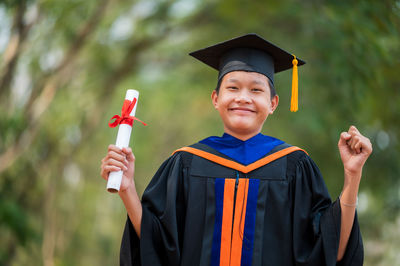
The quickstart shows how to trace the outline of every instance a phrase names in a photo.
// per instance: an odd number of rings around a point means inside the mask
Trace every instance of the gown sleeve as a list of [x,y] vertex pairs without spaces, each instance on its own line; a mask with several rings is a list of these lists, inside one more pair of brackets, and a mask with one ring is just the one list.
[[341,215],[340,203],[339,199],[332,203],[328,192],[319,169],[309,156],[305,155],[299,161],[295,169],[293,228],[293,247],[295,262],[296,265],[350,265],[355,266],[363,264],[363,247],[361,235],[356,213],[352,229],[344,257],[340,262],[336,261],[340,237]]
[[181,154],[177,153],[164,162],[155,175],[146,189],[142,197],[142,207],[141,238],[139,239],[128,216],[122,239],[120,254],[120,265],[179,265],[181,250],[181,229],[184,223],[185,211],[183,196],[183,178],[185,170],[182,164]]

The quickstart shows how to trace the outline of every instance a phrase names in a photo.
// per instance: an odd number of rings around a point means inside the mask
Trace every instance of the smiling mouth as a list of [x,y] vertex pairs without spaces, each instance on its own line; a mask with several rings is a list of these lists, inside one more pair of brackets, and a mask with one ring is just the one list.
[[245,112],[256,112],[253,110],[248,108],[238,107],[236,108],[231,108],[227,109],[230,111]]

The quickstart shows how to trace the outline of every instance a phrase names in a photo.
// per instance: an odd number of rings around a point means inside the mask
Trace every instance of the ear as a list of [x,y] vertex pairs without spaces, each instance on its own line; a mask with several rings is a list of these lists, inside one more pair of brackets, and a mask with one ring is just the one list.
[[217,94],[216,90],[213,90],[212,95],[211,93],[211,97],[214,107],[214,108],[218,110],[218,92]]
[[271,99],[271,105],[270,114],[274,114],[273,113],[278,106],[279,102],[279,97],[280,96],[276,95]]

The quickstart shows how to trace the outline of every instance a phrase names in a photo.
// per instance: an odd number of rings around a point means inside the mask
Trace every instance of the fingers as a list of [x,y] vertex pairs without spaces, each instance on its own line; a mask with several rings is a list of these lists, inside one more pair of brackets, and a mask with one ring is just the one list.
[[113,151],[120,154],[123,154],[122,150],[118,147],[116,145],[110,144],[108,147],[108,152]]
[[103,178],[103,179],[107,180],[108,178],[109,173],[113,171],[124,171],[128,170],[129,164],[130,162],[134,162],[135,158],[130,148],[125,148],[121,149],[118,147],[114,145],[109,145],[108,148],[108,152],[106,156],[102,160],[100,173]]
[[347,133],[346,131],[348,138],[347,136],[346,142],[347,140],[347,144],[351,146],[354,143],[356,135],[357,136],[362,136],[356,127],[352,125],[349,129]]
[[372,145],[369,139],[361,134],[355,126],[350,126],[348,132],[344,132],[342,133],[340,138],[339,143],[343,143],[342,139],[343,140],[345,140],[348,147],[352,150],[357,154],[364,152],[368,154],[372,153]]
[[351,136],[347,141],[347,146],[353,151],[357,154],[359,154],[361,152],[362,148],[362,136],[360,135],[351,135]]
[[346,132],[342,132],[340,135],[339,141],[338,144],[339,148],[341,146],[345,146],[347,145],[347,141],[350,140],[351,136],[350,134]]
[[135,161],[135,157],[133,153],[131,148],[129,147],[125,148],[123,148],[122,151],[126,157],[127,161],[129,162],[133,162]]
[[126,159],[124,154],[120,154],[113,151],[109,151],[106,157],[105,158],[105,162],[112,165],[121,166],[128,166],[128,162]]
[[347,141],[351,138],[352,134],[351,136],[348,132],[342,132],[340,136],[341,139]]
[[115,160],[123,162],[124,161],[126,161],[125,156],[123,153],[118,153],[114,151],[109,151],[106,156],[107,158],[111,158]]
[[355,150],[357,154],[361,153],[362,146],[362,142],[359,142],[355,144],[353,149]]
[[118,167],[114,166],[105,166],[103,167],[102,167],[101,171],[101,175],[107,182],[109,175],[109,173],[114,171],[117,172],[122,170]]
[[371,154],[373,150],[372,145],[372,144],[369,138],[363,137],[364,138],[362,142],[362,148],[361,146],[362,151],[363,151],[369,155]]
[[110,158],[106,156],[102,161],[101,167],[101,171],[100,173],[103,178],[103,179],[108,180],[108,178],[109,172],[114,171],[124,171],[128,170],[127,163],[126,164],[120,161]]
[[[114,145],[109,145],[108,150],[110,154],[111,151],[116,153],[121,155],[125,158],[126,158],[128,162],[131,162],[135,160],[135,156],[134,156],[131,148],[129,147],[125,147],[121,149]],[[114,153],[112,154],[116,155]]]
[[113,159],[114,158],[109,158],[107,162],[106,160],[106,165],[119,167],[120,169],[121,170],[126,171],[128,169],[127,164],[124,160],[123,162]]
[[[358,147],[361,143],[362,145],[361,140],[361,136],[359,135],[354,135],[356,136],[352,136],[350,140],[349,139],[348,144],[352,150],[356,150],[356,144]],[[357,153],[359,153],[358,151]]]
[[128,162],[132,162],[136,159],[135,158],[130,147],[125,148],[125,147],[121,149],[114,145],[109,145],[108,151],[108,155],[107,156],[116,160],[123,161],[126,163],[127,166]]
[[354,125],[351,125],[348,131],[349,134],[352,135],[360,134],[361,136],[361,134],[358,130]]

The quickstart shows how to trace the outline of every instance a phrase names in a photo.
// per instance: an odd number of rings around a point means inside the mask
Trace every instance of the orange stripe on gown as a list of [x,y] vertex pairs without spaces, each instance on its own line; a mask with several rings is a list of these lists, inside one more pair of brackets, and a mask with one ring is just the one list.
[[173,154],[180,151],[185,151],[219,164],[239,171],[244,173],[248,173],[265,165],[286,155],[295,151],[300,150],[308,154],[307,152],[295,146],[292,146],[287,148],[280,150],[261,159],[249,165],[245,166],[239,163],[221,157],[208,152],[203,151],[195,148],[189,147],[184,147],[176,150]]
[[249,180],[247,179],[239,179],[239,184],[236,197],[235,210],[234,224],[233,231],[232,241],[231,260],[230,265],[235,266],[240,266],[241,262],[242,245],[243,241],[246,209],[247,203],[248,186]]
[[220,264],[222,266],[229,265],[230,254],[231,248],[231,240],[233,211],[234,197],[235,185],[236,179],[225,179],[224,193],[223,212],[222,222],[221,235],[221,241]]

